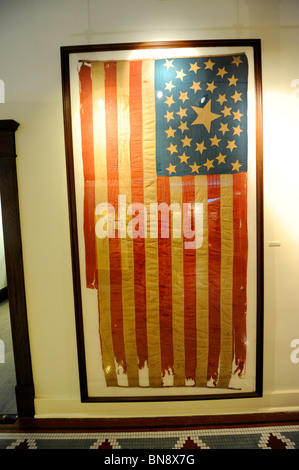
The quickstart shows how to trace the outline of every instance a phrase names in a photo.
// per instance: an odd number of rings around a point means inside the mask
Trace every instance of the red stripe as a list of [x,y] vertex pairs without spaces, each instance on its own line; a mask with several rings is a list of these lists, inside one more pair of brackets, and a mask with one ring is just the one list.
[[[118,196],[119,192],[118,169],[118,129],[117,106],[117,93],[116,62],[107,62],[105,65],[105,102],[106,120],[107,124],[106,129],[106,145],[107,167],[108,191],[108,203],[113,205],[115,212],[115,218],[117,221]],[[125,367],[125,353],[123,331],[122,292],[121,252],[120,240],[116,229],[115,234],[115,238],[109,238],[110,264],[111,317],[112,335],[115,357],[117,362]]]
[[246,324],[247,302],[247,271],[248,249],[247,207],[247,173],[244,172],[233,175],[233,193],[234,205],[233,216],[234,238],[234,253],[233,276],[233,318],[234,340],[236,369],[240,375],[243,371],[246,359]]
[[220,175],[210,175],[208,178],[208,227],[209,233],[208,237],[209,243],[209,268],[208,272],[209,278],[209,347],[208,370],[208,381],[212,378],[215,384],[217,382],[218,374],[218,369],[220,349],[220,294],[221,272],[221,233],[220,210]]
[[97,280],[96,245],[95,240],[94,218],[95,206],[95,194],[94,181],[95,177],[94,170],[94,157],[93,134],[93,113],[92,90],[91,67],[83,63],[79,71],[80,89],[80,107],[82,150],[84,186],[84,220],[83,225],[85,245],[86,271],[86,284],[88,288],[96,288],[95,284]]
[[[169,210],[168,221],[164,216],[162,219],[162,214],[159,210],[158,217],[158,225],[159,229],[158,246],[159,270],[159,310],[160,316],[161,346],[161,361],[162,377],[168,369],[173,370],[174,363],[173,348],[172,325],[172,275],[171,252],[171,214]],[[170,184],[169,177],[163,176],[157,177],[157,204],[166,203],[170,208]],[[168,238],[162,238],[162,233],[165,237],[168,233]]]
[[[143,166],[142,155],[143,155],[142,134],[142,61],[131,61],[130,66],[129,99],[130,115],[130,127],[131,131],[130,138],[131,168],[131,185],[132,203],[144,203],[143,178]],[[139,361],[139,368],[143,368],[145,363],[148,359],[146,316],[146,306],[145,253],[145,239],[139,236],[133,239],[134,265],[135,314],[136,318],[136,339],[137,353]],[[143,225],[139,230],[146,229]]]
[[[185,368],[185,375],[186,379],[191,379],[195,380],[196,358],[196,250],[193,248],[184,249],[184,312],[185,340],[185,355],[186,359]],[[194,203],[195,199],[194,176],[184,176],[182,179],[182,200],[183,204],[190,203]],[[186,237],[188,231],[194,231],[194,220],[192,216],[192,225],[188,224],[188,219],[186,219],[186,213],[183,212],[184,216],[183,224],[184,236],[184,243],[193,241],[194,239]]]

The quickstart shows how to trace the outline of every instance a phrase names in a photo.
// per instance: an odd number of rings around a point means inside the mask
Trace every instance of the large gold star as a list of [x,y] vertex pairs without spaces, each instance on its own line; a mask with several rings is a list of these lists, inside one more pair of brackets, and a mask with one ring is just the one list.
[[221,115],[216,114],[211,111],[211,101],[210,99],[204,107],[196,107],[192,106],[193,110],[197,113],[197,117],[192,123],[192,125],[200,125],[200,124],[204,125],[207,131],[210,132],[211,125],[212,121],[219,118]]

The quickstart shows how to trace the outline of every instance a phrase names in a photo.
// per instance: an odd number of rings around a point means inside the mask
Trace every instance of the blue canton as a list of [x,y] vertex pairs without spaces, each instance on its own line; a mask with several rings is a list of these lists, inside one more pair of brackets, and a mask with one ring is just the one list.
[[243,171],[247,171],[247,99],[248,77],[248,62],[245,54],[219,56],[163,59],[155,61],[156,127],[156,161],[157,175],[176,176],[218,174],[232,174]]

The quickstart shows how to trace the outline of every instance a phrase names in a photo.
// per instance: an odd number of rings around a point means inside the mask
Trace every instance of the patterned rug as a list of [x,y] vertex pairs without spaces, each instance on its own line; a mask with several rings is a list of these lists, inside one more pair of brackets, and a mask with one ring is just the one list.
[[[14,422],[4,417],[0,425],[0,449],[20,449],[24,450],[55,449],[87,449],[92,450],[96,449],[106,451],[105,455],[115,460],[106,463],[115,464],[124,463],[119,461],[122,451],[143,450],[142,455],[148,464],[182,464],[179,459],[183,460],[187,463],[187,457],[197,455],[197,450],[259,449],[278,450],[299,449],[299,414],[280,413],[268,415],[238,415],[215,417],[172,418],[112,420],[76,419],[65,420],[53,419],[18,419]],[[150,455],[152,462],[147,461]],[[156,461],[159,455],[161,460]]]

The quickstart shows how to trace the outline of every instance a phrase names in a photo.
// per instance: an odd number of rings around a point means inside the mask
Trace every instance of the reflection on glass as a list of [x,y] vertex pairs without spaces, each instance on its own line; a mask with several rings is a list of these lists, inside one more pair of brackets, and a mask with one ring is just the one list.
[[7,285],[3,238],[1,204],[0,205],[0,416],[5,415],[15,415],[17,412],[15,392],[15,388],[16,382],[14,361],[10,320],[9,305],[7,295]]

